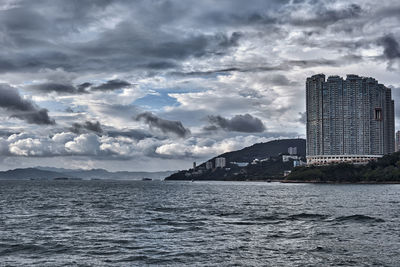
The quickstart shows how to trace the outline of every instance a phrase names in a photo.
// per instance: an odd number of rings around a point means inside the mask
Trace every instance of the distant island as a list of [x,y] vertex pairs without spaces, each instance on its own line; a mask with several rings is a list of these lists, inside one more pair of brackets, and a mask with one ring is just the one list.
[[100,180],[104,179],[111,180],[130,180],[153,179],[161,180],[175,172],[176,171],[148,172],[130,172],[126,171],[112,172],[102,169],[93,169],[89,170],[75,169],[69,169],[45,167],[36,167],[34,168],[22,168],[0,172],[0,179],[14,180],[18,179],[19,180]]
[[164,180],[188,180],[199,181],[203,180],[232,181],[248,181],[263,180],[267,181],[282,180],[285,174],[298,165],[305,164],[306,143],[304,139],[285,139],[281,140],[276,140],[264,143],[258,143],[240,150],[224,153],[188,170],[185,170],[172,174]]
[[294,168],[290,174],[286,177],[284,181],[289,182],[302,182],[325,183],[400,183],[400,151],[384,156],[376,161],[371,161],[365,165],[358,165],[346,163],[326,165],[327,166],[303,166]]

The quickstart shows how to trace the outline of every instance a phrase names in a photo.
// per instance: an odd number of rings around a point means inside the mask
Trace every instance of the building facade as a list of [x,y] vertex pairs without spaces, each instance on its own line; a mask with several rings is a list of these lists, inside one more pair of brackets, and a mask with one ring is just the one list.
[[398,131],[396,132],[395,141],[395,150],[396,152],[400,151],[400,131]]
[[291,155],[297,155],[297,147],[289,147],[288,150],[288,154]]
[[342,161],[359,163],[363,163],[395,151],[394,134],[394,103],[391,97],[391,89],[379,83],[373,78],[354,75],[347,75],[346,80],[338,76],[331,76],[326,79],[324,73],[307,78],[306,83],[307,142],[307,164],[323,164]]
[[226,159],[223,157],[217,157],[219,158],[215,158],[215,168],[224,168],[226,165]]

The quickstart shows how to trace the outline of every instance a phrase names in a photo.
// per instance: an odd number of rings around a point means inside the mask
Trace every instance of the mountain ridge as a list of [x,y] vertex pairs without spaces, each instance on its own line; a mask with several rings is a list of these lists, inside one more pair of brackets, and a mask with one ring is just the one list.
[[93,169],[89,170],[79,169],[69,169],[49,167],[32,167],[30,168],[19,168],[11,170],[4,171],[0,171],[0,179],[10,179],[12,180],[17,179],[21,180],[38,179],[44,179],[46,180],[60,178],[83,179],[83,180],[98,179],[135,180],[139,180],[143,178],[162,179],[170,175],[176,171],[145,172],[127,172],[129,171],[112,172],[102,169]]

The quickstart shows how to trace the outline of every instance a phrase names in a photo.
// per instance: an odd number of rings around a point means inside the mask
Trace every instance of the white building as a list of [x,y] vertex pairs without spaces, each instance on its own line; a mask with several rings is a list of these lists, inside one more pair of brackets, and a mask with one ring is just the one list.
[[287,162],[290,160],[288,159],[298,160],[299,158],[299,156],[295,155],[282,155],[282,160],[283,162]]
[[297,155],[297,147],[289,147],[288,150],[288,154],[291,155]]
[[246,162],[230,162],[230,164],[237,165],[239,167],[245,167],[250,163]]
[[226,159],[223,157],[218,157],[220,158],[216,158],[215,161],[215,168],[219,168],[218,167],[222,168],[226,166]]

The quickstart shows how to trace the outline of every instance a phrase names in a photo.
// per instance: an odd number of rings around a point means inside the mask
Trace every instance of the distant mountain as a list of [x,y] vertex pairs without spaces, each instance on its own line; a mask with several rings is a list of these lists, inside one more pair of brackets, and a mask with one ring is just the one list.
[[34,168],[17,169],[5,171],[0,172],[0,179],[54,179],[59,178],[82,179],[88,180],[91,179],[108,179],[131,180],[139,180],[143,178],[162,179],[174,173],[176,171],[150,172],[129,172],[125,171],[117,172],[108,172],[107,170],[101,169],[84,170],[82,169],[69,169],[46,167],[38,167]]
[[35,179],[35,180],[40,179],[56,179],[54,178],[64,177],[65,175],[61,173],[52,171],[42,170],[35,168],[27,168],[23,169],[17,169],[5,171],[0,172],[0,179]]
[[[225,153],[217,156],[209,160],[214,166],[216,157],[224,157],[226,160],[226,168],[218,168],[206,169],[206,164],[205,162],[198,166],[196,170],[190,169],[191,170],[177,172],[166,178],[166,180],[261,180],[282,179],[284,171],[293,169],[293,160],[283,162],[281,155],[288,154],[288,147],[297,147],[297,155],[304,160],[306,152],[306,140],[302,139],[284,139],[282,140],[276,140],[264,143],[258,143],[240,150]],[[260,161],[241,167],[230,162],[250,163],[257,159]]]

